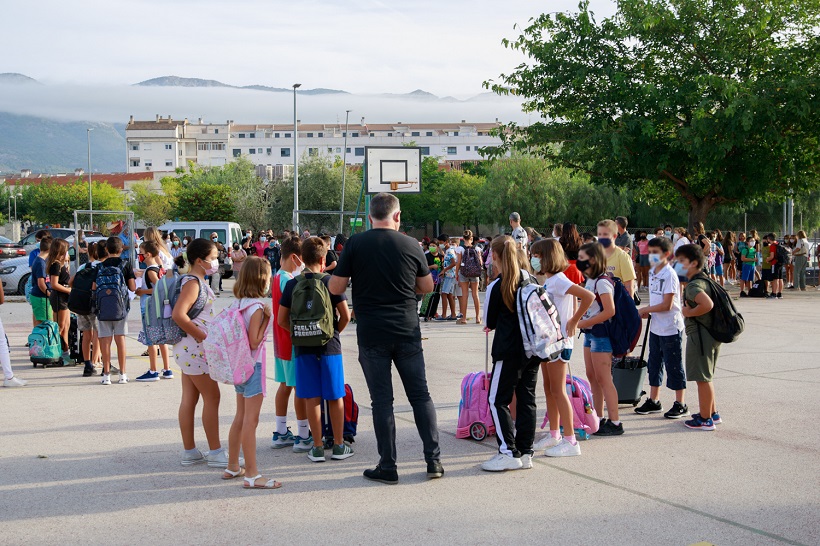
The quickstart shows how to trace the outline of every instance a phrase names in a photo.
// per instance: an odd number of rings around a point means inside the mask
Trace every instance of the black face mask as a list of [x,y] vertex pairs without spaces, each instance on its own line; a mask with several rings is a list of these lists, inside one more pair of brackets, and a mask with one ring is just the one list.
[[235,250],[239,250],[239,248],[240,248],[238,244],[237,244],[233,246],[234,251]]
[[582,273],[583,273],[588,269],[590,264],[589,260],[582,260],[578,259],[577,261],[576,259],[576,268]]

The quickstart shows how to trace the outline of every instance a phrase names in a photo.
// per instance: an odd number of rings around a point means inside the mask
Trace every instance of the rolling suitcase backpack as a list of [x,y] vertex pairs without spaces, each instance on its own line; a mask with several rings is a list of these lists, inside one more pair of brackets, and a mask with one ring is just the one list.
[[[345,383],[344,413],[343,440],[349,444],[354,443],[357,430],[359,411],[359,407],[354,398],[351,386]],[[323,442],[326,449],[332,448],[334,441],[333,433],[326,401],[323,401],[321,408],[322,416]]]
[[45,321],[34,327],[31,333],[28,337],[30,359],[34,368],[40,363],[43,367],[64,365],[62,358],[62,353],[61,340],[57,323],[52,321]]
[[[599,418],[593,404],[593,400],[591,388],[587,381],[571,374],[571,368],[569,373],[566,377],[566,387],[567,391],[573,411],[574,430],[576,437],[580,440],[586,440],[599,429]],[[546,413],[540,429],[544,429],[549,421],[549,415]]]
[[426,323],[436,317],[441,295],[442,280],[441,275],[439,279],[435,284],[433,292],[424,295],[420,308],[419,315]]
[[612,368],[613,381],[618,392],[618,404],[630,404],[636,407],[645,393],[643,387],[647,374],[647,363],[644,359],[647,347],[647,343],[649,332],[649,326],[651,319],[651,314],[647,322],[646,329],[643,340],[640,357],[623,356],[621,357],[613,357]]
[[488,395],[491,375],[489,371],[489,332],[486,332],[485,343],[485,371],[468,373],[462,380],[456,438],[471,438],[480,442],[490,434],[495,434],[495,427],[489,407]]

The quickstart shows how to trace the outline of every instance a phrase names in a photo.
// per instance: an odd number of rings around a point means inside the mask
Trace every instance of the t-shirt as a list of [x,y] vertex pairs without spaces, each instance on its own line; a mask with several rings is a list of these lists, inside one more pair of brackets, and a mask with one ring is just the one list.
[[674,335],[683,330],[684,324],[681,312],[680,291],[680,283],[677,275],[672,267],[666,264],[656,273],[654,267],[650,268],[649,279],[649,305],[654,306],[662,303],[666,294],[673,294],[672,310],[660,312],[653,312],[650,324],[650,332],[659,336],[669,336]]
[[774,242],[769,244],[769,255],[771,256],[772,260],[770,266],[769,265],[770,268],[777,264],[778,264],[778,260],[776,259],[776,255],[779,243]]
[[617,235],[615,239],[615,245],[618,247],[627,249],[626,252],[631,253],[633,247],[633,243],[631,235],[625,230],[624,233]]
[[528,236],[524,228],[519,226],[512,230],[512,237],[515,242],[519,243],[522,247],[526,249],[527,247]]
[[[714,296],[706,278],[702,272],[691,279],[687,284],[684,290],[684,299],[687,306],[691,308],[696,306],[695,300],[698,295],[703,292],[714,301]],[[698,323],[707,329],[711,328],[713,320],[712,315],[712,311],[705,314],[695,317],[685,319],[685,327],[687,335],[693,335],[697,333]]]
[[636,279],[633,263],[628,254],[619,248],[615,248],[613,253],[608,257],[606,258],[607,272],[614,276],[619,278],[625,283]]
[[524,358],[523,343],[519,324],[517,311],[511,311],[504,302],[501,291],[502,282],[500,274],[498,279],[492,283],[489,293],[485,319],[487,328],[495,331],[493,338],[491,354],[494,362],[505,360],[516,361]]
[[136,279],[132,263],[129,261],[125,261],[120,257],[111,257],[102,262],[102,267],[120,267],[122,270],[124,278],[126,282],[130,279]]
[[50,280],[46,270],[46,260],[42,258],[38,254],[31,267],[31,278],[32,288],[31,295],[37,297],[47,297],[47,293],[42,292],[39,287],[38,279],[42,278],[45,279],[46,287],[50,286]]
[[376,228],[351,236],[334,272],[336,276],[352,278],[352,292],[353,306],[357,321],[358,344],[364,346],[419,341],[421,337],[415,290],[416,278],[428,276],[429,272],[423,253],[415,240],[394,230],[385,228]]
[[674,244],[674,245],[673,251],[675,252],[682,246],[689,244],[691,244],[691,242],[688,238],[684,237],[680,237]]
[[293,274],[285,270],[280,269],[273,278],[272,285],[273,334],[274,354],[275,357],[283,360],[292,360],[293,356],[291,338],[289,330],[280,326],[278,323],[279,306],[282,294],[288,282],[294,278]]
[[639,255],[648,255],[648,247],[649,239],[644,239],[642,240],[637,242],[636,245],[638,249],[639,253]]
[[120,257],[124,260],[129,261],[130,255],[130,249],[133,245],[133,236],[131,237],[124,233],[120,233],[119,237],[122,242],[123,246],[123,250]]
[[[455,262],[457,258],[455,249],[448,248],[445,254],[444,260],[441,268],[447,268]],[[452,278],[456,275],[454,266],[445,272],[445,278]]]
[[[306,355],[337,355],[342,354],[338,328],[338,319],[335,306],[348,300],[344,294],[338,296],[331,293],[330,300],[332,308],[334,331],[334,337],[324,345],[316,347],[307,347],[293,346],[295,356]],[[292,293],[298,281],[298,277],[288,281],[283,292],[279,304],[283,307],[290,309],[292,304]],[[321,280],[326,287],[329,283],[330,275],[325,275]],[[312,275],[314,274],[306,270],[305,275]]]
[[[440,251],[434,255],[429,251],[425,253],[425,257],[427,262],[428,268],[430,268],[431,273],[436,280],[441,272],[443,262],[442,255]],[[431,267],[435,265],[438,268],[434,269]]]
[[772,269],[772,264],[768,260],[772,247],[771,245],[768,246],[764,245],[761,250],[762,269]]
[[[69,283],[70,279],[70,275],[67,267],[63,266],[55,261],[51,265],[48,272],[49,276],[58,276],[58,281],[60,285],[67,287]],[[59,292],[59,296],[67,298],[69,295],[62,292]]]
[[565,339],[564,343],[564,347],[568,349],[572,349],[574,344],[574,338],[567,335],[566,325],[569,320],[574,314],[575,298],[566,292],[575,285],[568,279],[564,273],[558,273],[546,279],[544,283],[544,287],[550,299],[557,308],[561,325],[561,330]]
[[30,269],[33,266],[35,259],[39,256],[40,252],[40,248],[34,248],[29,255],[29,260],[28,260]]
[[742,265],[748,265],[752,267],[755,265],[757,253],[753,247],[745,247],[741,252],[741,257],[746,257],[749,261],[742,261]]
[[232,250],[230,255],[232,260],[232,270],[238,273],[241,271],[242,266],[244,263],[244,258],[247,258],[247,253],[241,248],[238,250]]
[[[585,288],[597,296],[604,294],[611,294],[614,298],[614,284],[606,278],[600,277],[597,279],[586,279]],[[599,302],[597,297],[596,300],[588,309],[585,313],[583,319],[586,320],[594,317],[601,313],[602,309],[602,303]]]
[[337,254],[334,250],[330,249],[327,252],[325,261],[326,265],[330,265],[334,262],[338,262],[338,256]]
[[797,242],[793,250],[793,256],[804,256],[808,254],[809,248],[809,244],[806,238],[800,238]]

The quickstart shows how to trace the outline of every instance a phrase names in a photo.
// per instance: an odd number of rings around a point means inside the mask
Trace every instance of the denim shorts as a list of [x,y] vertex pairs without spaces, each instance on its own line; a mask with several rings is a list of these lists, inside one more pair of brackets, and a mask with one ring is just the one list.
[[244,398],[250,398],[259,395],[263,393],[262,386],[262,378],[261,363],[256,363],[254,366],[254,372],[245,384],[234,386],[236,394],[242,394]]
[[590,348],[591,352],[596,353],[611,353],[612,349],[611,340],[607,337],[597,337],[588,333],[585,334],[584,345],[585,348]]
[[456,286],[456,277],[447,277],[445,276],[442,282],[442,286],[441,291],[444,294],[453,294],[455,290]]

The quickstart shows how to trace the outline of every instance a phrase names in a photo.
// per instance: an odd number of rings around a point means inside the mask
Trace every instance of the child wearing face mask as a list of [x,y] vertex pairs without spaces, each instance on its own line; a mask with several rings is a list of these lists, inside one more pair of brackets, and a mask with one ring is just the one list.
[[[442,312],[440,316],[435,320],[450,321],[456,321],[456,315],[455,298],[457,257],[456,253],[457,239],[449,239],[441,266],[442,287],[441,290]],[[451,313],[448,316],[448,305]]]
[[682,358],[682,332],[684,328],[683,318],[681,314],[680,285],[677,273],[668,263],[672,250],[672,242],[665,238],[656,238],[648,242],[650,270],[649,306],[639,309],[641,318],[651,317],[649,339],[649,354],[647,368],[650,386],[650,394],[643,404],[635,409],[635,413],[642,415],[658,413],[664,410],[658,397],[665,369],[667,373],[667,387],[675,392],[675,402],[663,416],[670,419],[678,419],[689,414],[684,398],[686,382]]
[[757,261],[757,241],[753,236],[749,235],[745,240],[745,244],[740,253],[740,259],[742,264],[741,277],[741,288],[740,297],[747,297],[755,278],[755,269]]

